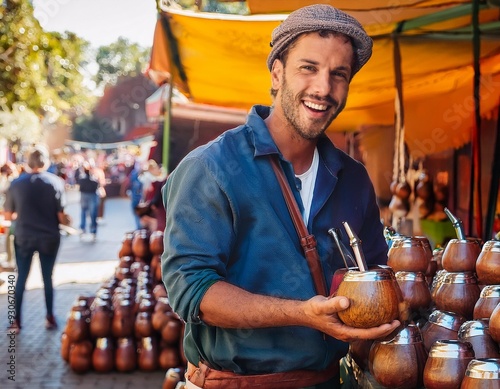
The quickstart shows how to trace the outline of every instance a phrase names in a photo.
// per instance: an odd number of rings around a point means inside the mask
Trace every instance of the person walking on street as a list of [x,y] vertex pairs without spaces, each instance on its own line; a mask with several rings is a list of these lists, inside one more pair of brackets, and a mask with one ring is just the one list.
[[[188,363],[186,374],[186,388],[258,387],[262,389],[281,388],[340,388],[339,360],[347,353],[348,342],[357,339],[376,339],[388,335],[401,324],[397,319],[373,328],[352,328],[340,321],[336,313],[349,307],[349,298],[320,294],[308,265],[296,230],[275,173],[272,162],[283,171],[308,231],[315,237],[325,291],[330,290],[334,271],[344,267],[342,257],[328,231],[332,228],[342,228],[345,220],[362,241],[367,265],[386,264],[388,247],[385,241],[374,189],[364,166],[334,146],[324,132],[345,106],[351,80],[371,56],[373,42],[356,19],[330,5],[312,5],[294,11],[273,31],[267,65],[271,74],[273,106],[253,106],[245,124],[226,132],[215,140],[190,152],[172,172],[163,188],[166,222],[162,260],[162,275],[173,310],[185,321],[184,350]],[[349,246],[349,239],[344,235],[343,242]]]
[[97,223],[99,200],[98,190],[99,186],[98,179],[92,174],[90,162],[85,161],[81,170],[78,174],[77,183],[79,186],[81,211],[80,224],[80,228],[82,235],[86,233],[87,218],[90,222],[89,230],[93,240],[96,240],[97,228]]
[[135,221],[135,225],[136,229],[141,229],[142,227],[141,221],[139,216],[136,212],[136,208],[142,200],[143,188],[143,183],[139,180],[139,176],[142,172],[141,165],[140,161],[136,161],[133,168],[128,175],[124,187],[123,194],[130,197],[131,208],[133,216]]
[[5,215],[7,220],[15,220],[14,239],[15,254],[17,270],[17,281],[15,287],[15,318],[10,327],[12,331],[17,332],[21,331],[22,305],[26,282],[30,271],[33,255],[37,252],[39,257],[44,286],[46,307],[46,329],[57,329],[57,323],[53,313],[53,295],[52,274],[60,244],[60,238],[59,223],[68,224],[69,220],[64,211],[66,200],[64,179],[46,171],[50,163],[48,151],[42,146],[36,146],[30,152],[27,159],[26,172],[20,175],[17,179],[13,180],[7,191],[5,205]]

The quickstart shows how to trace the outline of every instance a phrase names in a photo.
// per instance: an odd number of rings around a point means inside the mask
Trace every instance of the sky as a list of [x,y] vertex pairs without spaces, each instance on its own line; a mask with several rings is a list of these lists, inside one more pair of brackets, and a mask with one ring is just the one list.
[[156,4],[155,0],[33,0],[34,14],[45,31],[55,31],[59,32],[70,31],[89,41],[94,48],[114,42],[121,36],[128,38],[131,43],[137,43],[144,47],[151,47],[153,40],[153,36],[157,15]]

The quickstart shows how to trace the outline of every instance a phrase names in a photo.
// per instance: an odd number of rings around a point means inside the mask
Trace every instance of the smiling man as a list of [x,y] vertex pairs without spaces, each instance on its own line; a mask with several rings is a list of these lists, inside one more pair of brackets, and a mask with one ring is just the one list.
[[328,5],[312,5],[293,12],[272,34],[272,48],[267,62],[271,75],[273,107],[254,106],[248,116],[246,124],[226,132],[215,140],[187,155],[170,176],[163,190],[167,216],[162,264],[163,278],[173,308],[186,323],[184,350],[189,363],[186,375],[188,388],[339,388],[339,359],[346,354],[349,341],[356,339],[375,339],[390,333],[400,324],[397,320],[374,328],[363,329],[348,327],[339,320],[336,313],[349,307],[349,299],[322,295],[307,262],[296,230],[271,163],[272,158],[285,175],[308,232],[316,237],[321,281],[329,289],[335,271],[344,267],[342,258],[327,230],[342,227],[345,221],[360,238],[368,265],[387,263],[387,248],[373,188],[364,166],[336,148],[324,132],[345,106],[351,79],[371,57],[372,41],[354,18]]

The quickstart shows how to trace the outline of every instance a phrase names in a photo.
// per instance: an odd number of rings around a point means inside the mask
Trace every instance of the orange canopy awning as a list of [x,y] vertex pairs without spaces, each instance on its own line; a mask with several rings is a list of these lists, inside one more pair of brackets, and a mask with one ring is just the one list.
[[[390,7],[386,1],[379,0],[321,2],[331,3],[358,18],[374,40],[373,56],[365,67],[356,75],[351,84],[347,106],[331,126],[330,131],[354,131],[365,125],[390,125],[394,123],[395,92],[392,33],[401,21],[399,39],[401,49],[406,141],[412,153],[421,155],[461,146],[469,141],[474,122],[473,77],[473,48],[471,36],[471,1],[448,2],[437,0],[419,2],[404,0]],[[193,102],[228,107],[248,109],[254,104],[270,104],[270,76],[266,66],[271,31],[287,16],[271,12],[286,12],[312,2],[304,1],[279,1],[247,0],[249,10],[260,15],[232,15],[164,9],[157,23],[150,66],[150,76],[159,83],[173,75],[173,81]],[[481,24],[481,113],[486,116],[498,105],[500,97],[500,8],[483,6],[479,15]]]

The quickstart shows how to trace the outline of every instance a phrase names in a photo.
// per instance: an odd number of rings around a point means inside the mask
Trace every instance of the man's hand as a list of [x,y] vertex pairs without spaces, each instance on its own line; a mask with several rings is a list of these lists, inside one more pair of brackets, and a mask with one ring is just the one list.
[[347,309],[349,306],[349,299],[341,296],[333,297],[316,296],[305,302],[305,312],[307,317],[305,319],[310,327],[315,328],[332,337],[347,342],[363,339],[376,339],[384,337],[388,335],[402,324],[397,320],[393,320],[391,323],[383,324],[377,327],[364,329],[351,327],[344,324],[338,317],[337,312]]

